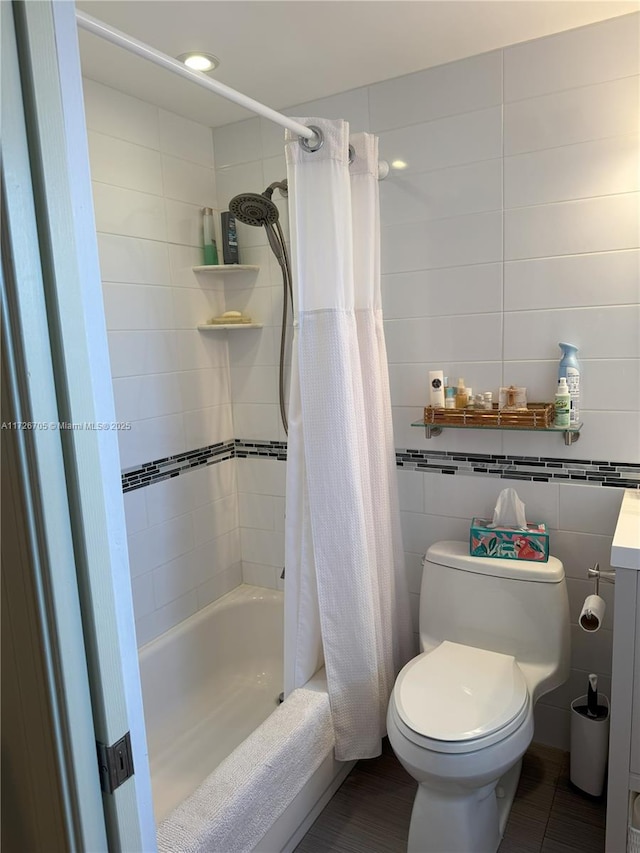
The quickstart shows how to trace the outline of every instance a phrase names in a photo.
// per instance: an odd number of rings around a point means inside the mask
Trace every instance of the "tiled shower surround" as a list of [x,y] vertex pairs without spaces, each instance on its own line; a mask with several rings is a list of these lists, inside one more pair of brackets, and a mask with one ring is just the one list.
[[[581,602],[593,589],[585,570],[596,561],[606,569],[623,485],[637,484],[640,461],[640,331],[638,185],[638,13],[455,62],[285,110],[290,115],[346,118],[354,129],[378,133],[382,158],[407,163],[381,183],[382,284],[403,529],[414,622],[417,616],[421,557],[437,539],[466,539],[472,515],[490,515],[501,488],[515,485],[530,518],[548,523],[552,552],[565,562],[571,607],[572,673],[568,683],[537,703],[536,740],[567,748],[570,700],[584,692],[588,672],[597,671],[605,694],[611,669],[612,587],[601,585],[608,609],[602,630],[589,636],[576,626]],[[218,129],[211,131],[88,81],[87,100],[96,206],[118,420],[133,421],[121,447],[125,484],[150,460],[160,460],[125,495],[139,641],[145,642],[242,581],[277,587],[284,559],[285,437],[278,421],[277,360],[282,287],[262,230],[239,226],[241,262],[258,264],[261,272],[219,282],[190,271],[198,261],[198,204],[224,210],[237,191],[259,191],[285,175],[282,130],[256,117]],[[461,375],[475,393],[513,383],[527,386],[529,400],[548,401],[554,394],[560,339],[578,344],[582,371],[582,433],[579,443],[565,448],[561,436],[452,430],[430,440],[410,424],[422,416],[429,370],[441,369],[454,381]],[[196,333],[195,325],[224,309],[242,310],[264,324],[264,329],[217,335]],[[287,203],[275,194],[286,229]]]

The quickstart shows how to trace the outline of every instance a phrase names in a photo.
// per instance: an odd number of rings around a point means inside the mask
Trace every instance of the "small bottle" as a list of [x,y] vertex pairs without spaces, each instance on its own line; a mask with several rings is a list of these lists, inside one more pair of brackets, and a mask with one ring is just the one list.
[[239,264],[237,233],[235,217],[228,211],[224,211],[221,215],[222,254],[224,264]]
[[445,389],[445,398],[444,409],[456,409],[455,391],[456,389],[452,386],[447,386]]
[[566,378],[562,377],[558,383],[558,388],[555,397],[555,426],[560,427],[569,427],[570,423],[571,398]]
[[483,396],[484,404],[484,408],[487,410],[492,411],[493,407],[492,396],[492,392],[484,392]]
[[430,404],[431,406],[440,408],[444,407],[445,401],[444,380],[443,371],[429,371],[429,382]]
[[467,396],[467,407],[472,406],[473,406],[474,399],[473,390],[471,387],[466,387],[465,391]]
[[216,243],[214,237],[213,212],[212,208],[207,207],[202,210],[203,216],[203,255],[204,265],[216,265],[219,263]]
[[474,409],[481,410],[485,408],[484,403],[484,399],[483,394],[476,394],[474,398]]
[[459,378],[458,383],[455,394],[455,409],[464,409],[468,403],[467,391],[464,384],[464,378]]
[[578,348],[574,345],[567,343],[559,343],[563,355],[559,365],[558,379],[565,377],[571,398],[571,404],[570,421],[572,425],[578,423],[580,418],[580,367],[576,355]]

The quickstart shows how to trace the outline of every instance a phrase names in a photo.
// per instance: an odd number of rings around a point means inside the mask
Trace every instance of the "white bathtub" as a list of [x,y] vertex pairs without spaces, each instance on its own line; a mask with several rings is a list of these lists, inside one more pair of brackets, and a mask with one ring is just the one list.
[[[244,828],[253,820],[250,847],[238,842],[237,850],[253,849],[276,853],[292,849],[353,765],[335,762],[328,702],[322,673],[278,708],[277,699],[283,688],[283,593],[244,584],[141,649],[140,665],[155,814],[159,829],[159,848],[204,850],[231,853],[232,844],[224,834],[229,816]],[[280,733],[290,731],[291,743],[308,749],[307,767],[293,756],[300,784],[287,775],[278,782],[277,772],[259,775],[268,766],[289,764]],[[248,792],[246,815],[240,792],[243,788]],[[264,811],[261,819],[259,801],[264,798]],[[255,765],[256,780],[249,778]]]
[[142,648],[140,652],[140,667],[156,822],[160,822],[181,802],[276,708],[278,695],[283,690],[283,593],[262,588],[242,585]]

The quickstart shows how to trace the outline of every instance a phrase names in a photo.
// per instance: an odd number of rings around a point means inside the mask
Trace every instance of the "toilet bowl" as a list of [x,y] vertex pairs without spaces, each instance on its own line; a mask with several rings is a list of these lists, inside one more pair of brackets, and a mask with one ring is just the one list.
[[412,812],[408,844],[408,853],[497,853],[518,782],[522,758],[533,737],[533,707],[539,696],[566,681],[569,665],[569,626],[568,599],[562,563],[551,556],[547,564],[470,557],[467,542],[440,542],[431,547],[424,558],[419,617],[421,654],[409,661],[397,676],[387,712],[387,731],[392,748],[401,763],[419,784]]
[[[496,853],[519,776],[519,762],[531,741],[533,733],[532,706],[525,679],[513,657],[445,641],[434,650],[420,655],[404,667],[397,679],[388,709],[387,730],[391,744],[400,762],[419,784],[411,821],[408,850],[414,853]],[[501,778],[515,767],[508,780]],[[494,790],[502,780],[498,798]]]

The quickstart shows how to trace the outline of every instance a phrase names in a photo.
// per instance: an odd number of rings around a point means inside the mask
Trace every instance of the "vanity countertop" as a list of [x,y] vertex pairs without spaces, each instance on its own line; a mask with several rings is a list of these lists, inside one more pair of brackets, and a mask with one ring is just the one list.
[[624,493],[621,507],[612,544],[611,555],[611,566],[616,567],[640,570],[640,490],[627,489]]

